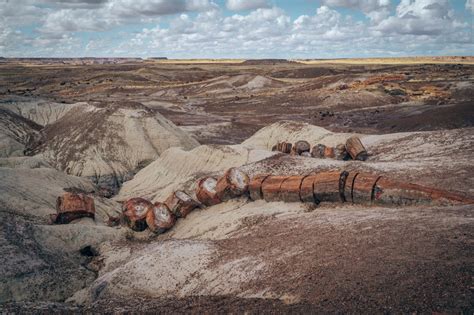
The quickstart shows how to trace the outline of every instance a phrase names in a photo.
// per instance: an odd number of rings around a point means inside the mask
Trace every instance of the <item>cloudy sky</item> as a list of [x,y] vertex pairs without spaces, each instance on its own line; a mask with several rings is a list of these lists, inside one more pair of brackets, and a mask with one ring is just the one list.
[[473,55],[474,49],[473,21],[474,9],[474,0],[243,0],[0,0],[0,56],[15,57],[49,57],[114,56],[147,57],[166,56],[170,58],[326,58],[425,55]]

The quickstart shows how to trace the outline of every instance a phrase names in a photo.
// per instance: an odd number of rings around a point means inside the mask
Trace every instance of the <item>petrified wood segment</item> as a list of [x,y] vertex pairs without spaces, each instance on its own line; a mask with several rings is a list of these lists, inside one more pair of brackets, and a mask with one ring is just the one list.
[[335,158],[338,160],[347,160],[348,158],[348,154],[346,148],[344,144],[340,144],[336,146],[334,150]]
[[268,202],[275,201],[280,201],[279,196],[280,192],[280,188],[282,184],[288,177],[289,176],[270,176],[264,180],[262,184],[262,191],[264,199]]
[[293,147],[291,143],[283,142],[279,142],[277,145],[277,150],[283,153],[289,154],[290,152],[291,154],[292,147]]
[[353,202],[353,186],[355,182],[355,178],[357,177],[359,173],[357,172],[351,171],[348,175],[345,182],[344,191],[344,200],[347,202]]
[[317,158],[324,158],[324,154],[326,146],[322,144],[318,144],[314,146],[311,151],[311,156]]
[[333,147],[325,147],[324,152],[324,158],[335,158],[335,152]]
[[169,196],[166,200],[165,203],[171,212],[179,218],[184,218],[193,210],[199,206],[199,203],[193,199],[186,193],[182,191],[176,191]]
[[302,181],[304,177],[305,176],[289,176],[281,185],[280,190],[280,194],[279,198],[281,201],[290,202],[299,202],[301,201],[300,196],[300,190]]
[[221,202],[219,198],[217,197],[216,190],[217,181],[215,178],[211,177],[205,177],[207,178],[202,178],[198,183],[196,192],[196,196],[199,201],[203,204],[207,206],[211,206],[217,204]]
[[347,151],[354,160],[358,160],[365,161],[368,157],[367,151],[366,150],[361,141],[358,137],[354,136],[347,139],[346,144],[346,149]]
[[265,180],[265,179],[271,175],[268,174],[260,174],[262,175],[257,175],[253,177],[250,181],[249,186],[249,190],[250,198],[255,201],[255,200],[259,200],[263,199],[262,184]]
[[303,140],[300,140],[296,142],[294,146],[295,152],[297,155],[301,155],[304,152],[309,152],[311,149],[310,145],[307,141]]
[[147,212],[146,218],[146,222],[148,226],[151,231],[158,234],[164,232],[169,229],[173,227],[176,221],[175,215],[172,213],[166,204],[158,202],[155,202],[151,210]]
[[302,202],[314,203],[315,201],[313,186],[314,181],[318,177],[314,174],[311,174],[303,178],[300,189],[300,198]]
[[216,191],[217,197],[222,201],[226,201],[240,196],[244,194],[248,191],[249,179],[248,175],[240,170],[236,168],[229,168],[224,174],[217,182],[216,187]]
[[53,223],[64,224],[70,223],[72,221],[84,217],[95,218],[95,206],[93,198],[84,194],[80,193],[75,193],[67,192],[58,197],[56,201],[56,208],[57,214],[51,217]]
[[125,202],[122,207],[123,215],[123,220],[132,230],[137,231],[141,231],[145,230],[147,226],[146,219],[147,212],[153,208],[153,204],[149,201],[145,199],[141,198],[132,198]]
[[353,202],[358,204],[369,203],[373,200],[373,190],[377,181],[380,176],[372,174],[364,173],[359,173],[357,177],[355,178],[354,183],[352,189],[352,196]]
[[316,177],[313,183],[313,190],[315,198],[315,202],[318,203],[325,201],[333,202],[337,202],[342,201],[340,195],[339,187],[339,183],[341,172],[339,171],[330,171],[326,172],[321,172],[316,174]]

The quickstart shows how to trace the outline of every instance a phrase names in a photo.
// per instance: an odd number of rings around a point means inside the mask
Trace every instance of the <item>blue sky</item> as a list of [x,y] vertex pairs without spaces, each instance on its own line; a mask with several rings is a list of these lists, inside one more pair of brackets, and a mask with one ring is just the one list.
[[430,55],[473,55],[473,22],[474,0],[295,0],[291,1],[279,0],[0,0],[0,55],[10,57],[81,57],[85,56],[108,57],[145,57],[166,56],[170,58],[328,58]]

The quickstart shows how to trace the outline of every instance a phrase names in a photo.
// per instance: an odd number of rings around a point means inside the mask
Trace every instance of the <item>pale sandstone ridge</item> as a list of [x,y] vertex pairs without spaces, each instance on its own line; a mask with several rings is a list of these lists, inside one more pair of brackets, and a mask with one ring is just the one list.
[[240,145],[228,146],[220,146],[202,145],[190,151],[185,151],[180,148],[171,148],[164,152],[159,158],[137,173],[132,180],[125,182],[119,193],[116,197],[117,200],[124,200],[135,196],[146,197],[154,201],[163,201],[174,191],[184,187],[194,191],[191,186],[195,184],[197,176],[210,173],[223,171],[231,167],[236,167],[263,159],[274,154],[265,150],[258,150],[246,148]]
[[47,125],[42,131],[42,137],[32,152],[39,154],[54,167],[69,174],[92,178],[97,184],[117,187],[138,169],[157,158],[167,149],[171,147],[181,147],[186,150],[196,147],[198,142],[161,115],[138,103],[121,103],[77,104],[54,123]]
[[0,157],[19,156],[24,155],[24,151],[31,136],[37,133],[41,128],[41,126],[7,109],[0,108]]

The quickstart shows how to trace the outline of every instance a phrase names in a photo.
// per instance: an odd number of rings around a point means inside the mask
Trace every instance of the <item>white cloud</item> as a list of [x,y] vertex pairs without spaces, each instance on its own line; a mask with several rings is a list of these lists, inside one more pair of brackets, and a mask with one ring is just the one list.
[[465,5],[466,9],[472,11],[470,12],[474,14],[474,0],[467,0]]
[[373,22],[378,22],[387,17],[390,13],[391,1],[389,0],[322,0],[321,3],[331,7],[343,7],[361,11],[369,17]]
[[226,6],[229,10],[236,11],[247,10],[251,10],[261,8],[266,8],[270,7],[270,6],[267,0],[227,0],[226,2]]

